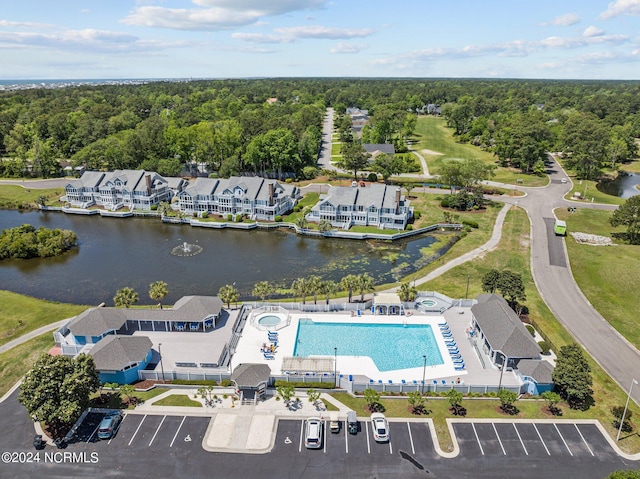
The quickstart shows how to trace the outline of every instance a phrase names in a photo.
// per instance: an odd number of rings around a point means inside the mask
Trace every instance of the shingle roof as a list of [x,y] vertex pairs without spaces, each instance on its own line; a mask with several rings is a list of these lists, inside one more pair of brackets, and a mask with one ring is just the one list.
[[539,346],[515,313],[500,295],[478,295],[478,302],[471,309],[473,315],[484,334],[492,349],[500,351],[508,357],[521,358],[531,358],[538,357],[540,353]]
[[373,153],[377,152],[389,154],[395,154],[395,148],[393,144],[362,144],[362,146],[367,153]]
[[72,332],[74,336],[99,336],[109,331],[115,331],[121,328],[125,323],[127,319],[124,309],[116,308],[111,308],[99,307],[89,309],[82,312],[69,322],[68,329]]
[[230,378],[235,382],[238,387],[257,387],[260,383],[268,380],[271,372],[270,368],[267,364],[251,363],[244,364],[241,364],[235,368]]
[[519,361],[518,366],[517,366],[520,373],[524,376],[528,376],[534,379],[539,384],[549,384],[553,383],[552,375],[554,368],[548,361],[540,360],[524,359]]
[[69,184],[77,189],[85,187],[91,187],[89,188],[97,187],[101,182],[105,176],[105,172],[93,171],[85,171],[79,179],[70,182]]
[[127,336],[109,335],[94,346],[90,351],[90,355],[93,357],[97,370],[113,370],[118,371],[122,370],[131,363],[143,361],[147,355],[152,346],[152,342],[147,336]]
[[68,328],[74,336],[99,336],[109,331],[120,329],[127,320],[172,321],[196,322],[203,321],[206,317],[219,314],[223,306],[222,300],[215,296],[184,296],[175,303],[173,308],[159,309],[133,309],[104,307],[89,309],[83,312],[70,321]]

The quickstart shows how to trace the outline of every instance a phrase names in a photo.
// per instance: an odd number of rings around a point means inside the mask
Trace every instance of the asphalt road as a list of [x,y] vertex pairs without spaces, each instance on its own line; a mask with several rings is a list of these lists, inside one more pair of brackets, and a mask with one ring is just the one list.
[[[571,183],[561,183],[560,178],[568,176],[554,159],[550,157],[548,172],[552,181],[548,186],[540,188],[520,188],[528,194],[524,197],[514,197],[504,200],[523,207],[527,212],[531,222],[531,267],[536,284],[545,302],[556,317],[573,336],[614,380],[623,390],[628,390],[633,378],[640,379],[640,352],[617,332],[588,301],[576,283],[569,266],[564,239],[555,236],[552,232],[553,209],[558,208],[574,207],[614,210],[617,206],[565,201],[562,197],[573,188]],[[633,389],[632,398],[640,405],[640,386]]]

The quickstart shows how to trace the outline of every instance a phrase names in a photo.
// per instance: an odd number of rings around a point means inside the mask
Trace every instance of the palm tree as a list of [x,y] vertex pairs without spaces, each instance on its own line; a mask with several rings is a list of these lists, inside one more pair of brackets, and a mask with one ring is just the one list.
[[357,276],[357,284],[356,286],[358,291],[361,296],[361,302],[364,302],[364,294],[372,292],[375,290],[375,283],[373,278],[367,272]]
[[129,287],[124,287],[116,292],[116,294],[113,299],[115,306],[128,308],[132,305],[138,302],[138,293],[133,289]]
[[169,203],[164,201],[159,203],[157,210],[161,218],[168,215],[171,211],[171,207]]
[[219,289],[218,295],[223,302],[227,304],[227,309],[230,309],[230,302],[237,302],[239,298],[239,293],[237,289],[236,289],[234,285],[225,285]]
[[326,300],[326,304],[328,305],[330,300],[331,295],[335,294],[338,289],[338,284],[330,280],[326,280],[321,282],[320,289],[320,293],[324,295]]
[[291,289],[295,296],[300,296],[302,299],[302,304],[305,304],[306,300],[306,295],[309,295],[310,287],[309,282],[307,278],[298,278],[294,280],[291,286]]
[[407,302],[415,300],[417,296],[417,289],[408,282],[400,283],[400,287],[398,289],[398,295],[403,302]]
[[162,301],[168,294],[168,290],[167,283],[162,281],[157,281],[150,284],[149,297],[155,301],[159,301],[160,309],[162,309]]
[[329,231],[333,228],[331,222],[325,219],[324,219],[319,222],[318,227],[319,231],[323,233]]
[[262,281],[255,284],[252,292],[253,296],[256,296],[260,297],[262,302],[276,291],[274,288],[268,281]]
[[308,288],[309,292],[313,295],[314,299],[314,304],[317,304],[317,297],[321,287],[322,282],[321,277],[314,275],[307,277]]
[[353,290],[357,286],[358,276],[351,274],[344,277],[340,280],[340,287],[343,289],[348,291],[348,303],[352,302]]
[[302,216],[296,219],[295,224],[299,229],[303,230],[307,229],[308,225],[308,222],[304,216]]

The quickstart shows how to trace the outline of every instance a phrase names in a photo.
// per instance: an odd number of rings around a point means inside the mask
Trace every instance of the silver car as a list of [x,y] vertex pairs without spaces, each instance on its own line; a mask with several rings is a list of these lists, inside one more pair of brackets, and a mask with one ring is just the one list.
[[306,420],[305,429],[305,447],[311,449],[318,449],[322,447],[323,429],[323,421],[321,418],[313,417]]

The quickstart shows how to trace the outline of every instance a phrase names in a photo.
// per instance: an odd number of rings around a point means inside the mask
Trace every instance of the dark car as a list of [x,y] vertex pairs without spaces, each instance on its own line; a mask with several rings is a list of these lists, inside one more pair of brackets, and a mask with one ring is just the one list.
[[33,442],[33,445],[35,449],[39,450],[44,448],[46,443],[43,439],[41,435],[35,435]]
[[105,416],[102,420],[98,428],[97,435],[100,439],[111,439],[115,433],[119,424],[122,419],[121,413],[117,412],[115,413],[111,413]]

